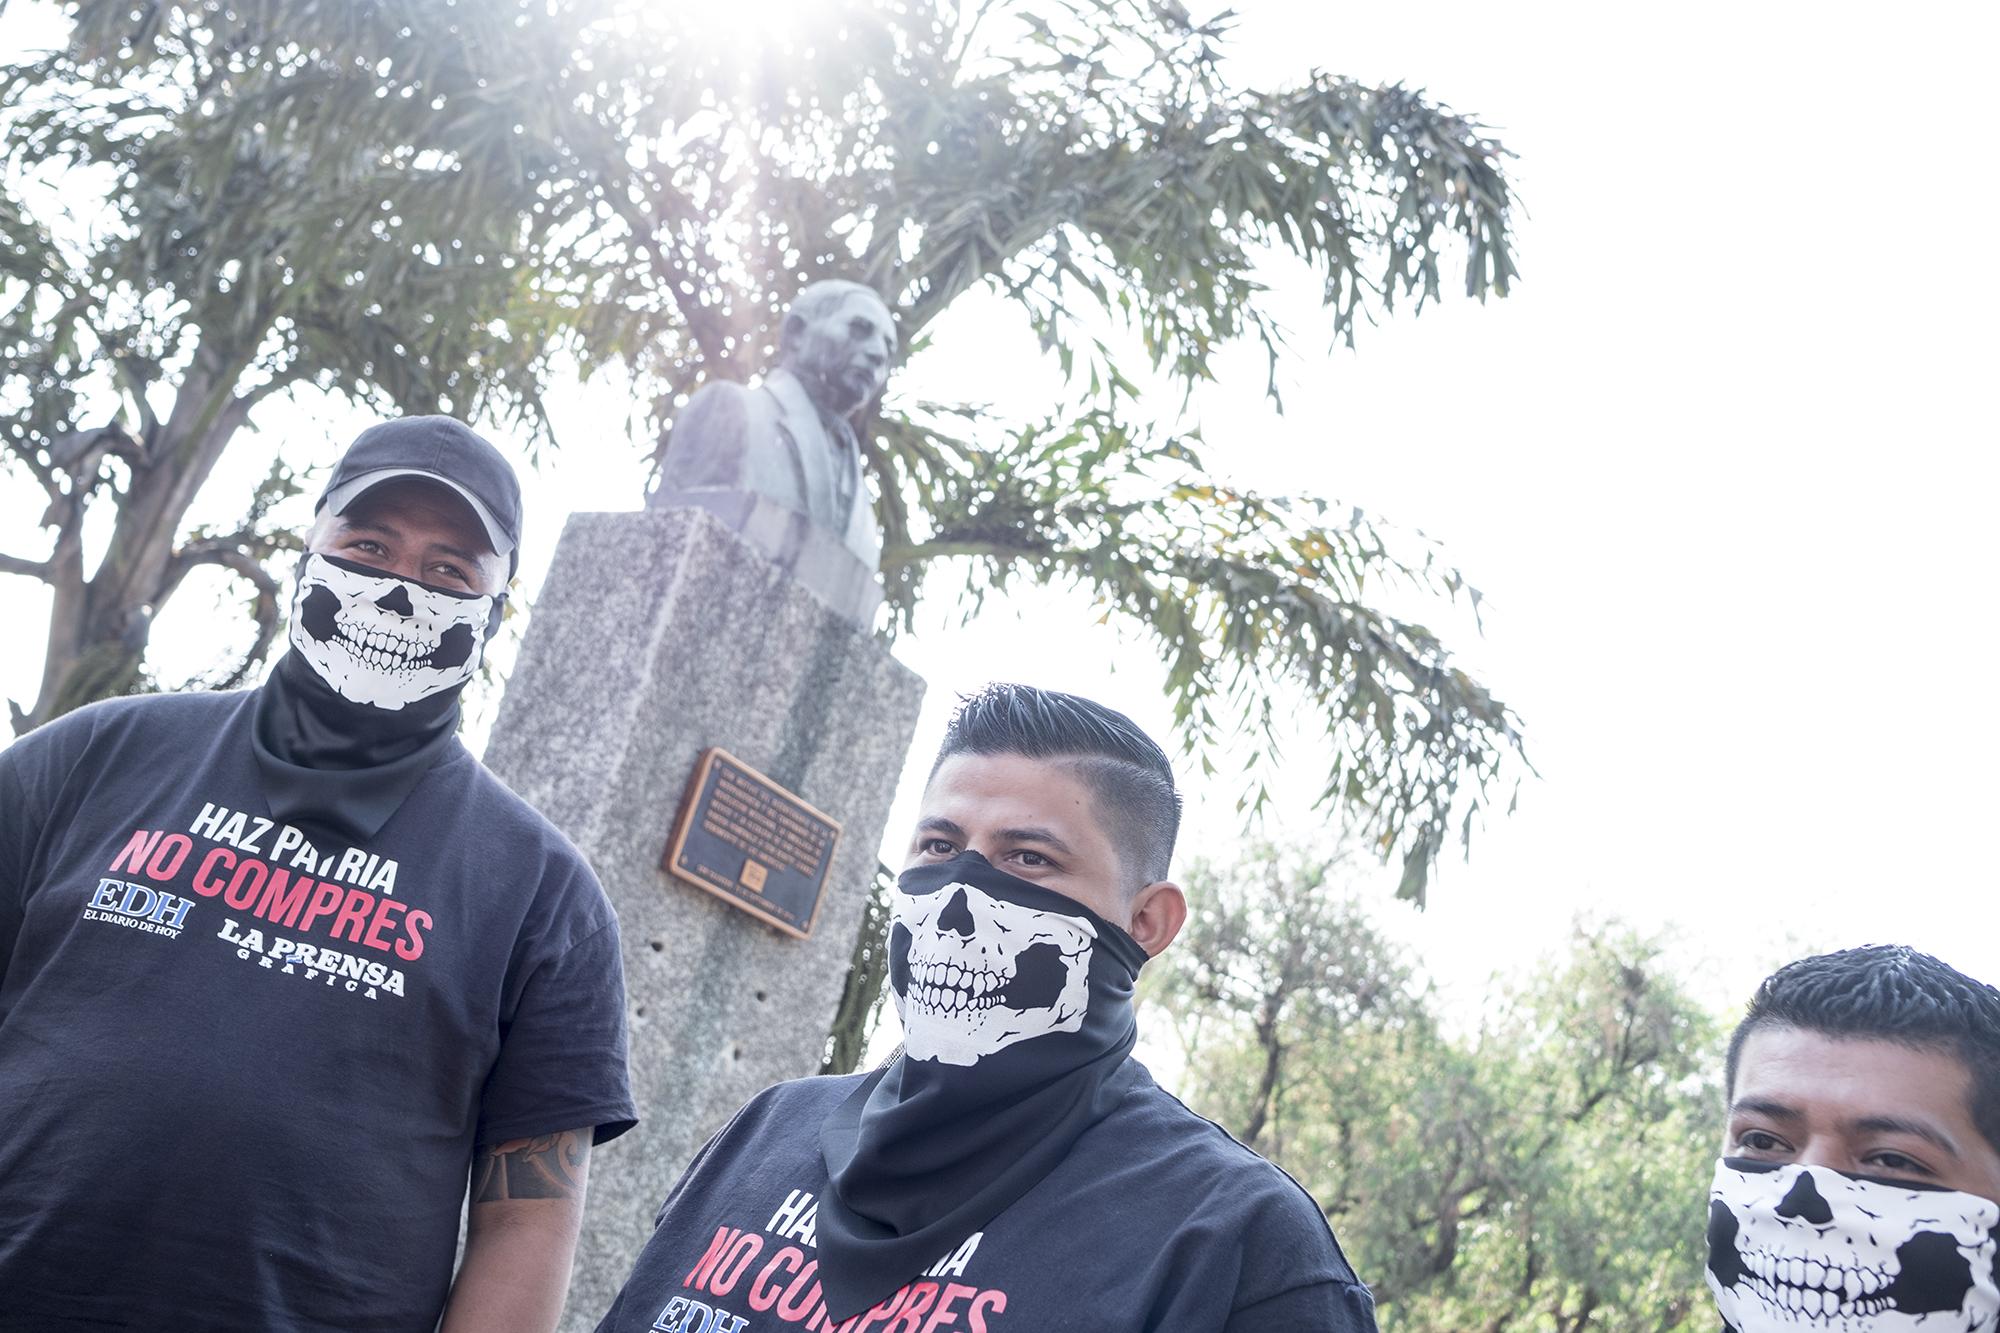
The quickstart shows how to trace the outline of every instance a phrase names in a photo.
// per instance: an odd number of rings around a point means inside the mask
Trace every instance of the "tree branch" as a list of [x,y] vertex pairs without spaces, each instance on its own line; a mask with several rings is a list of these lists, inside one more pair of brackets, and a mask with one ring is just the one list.
[[45,582],[53,582],[54,574],[52,562],[47,560],[37,561],[0,553],[0,573],[13,574],[37,578]]
[[143,458],[153,446],[161,424],[146,395],[147,382],[132,366],[126,357],[112,357],[112,364],[131,398],[140,417],[141,426],[139,455]]
[[240,685],[264,658],[274,640],[278,626],[279,583],[250,554],[224,540],[196,542],[176,553],[169,565],[154,603],[156,608],[164,603],[190,571],[204,563],[225,568],[250,582],[256,591],[253,610],[258,629],[252,645],[238,664],[206,687],[224,691]]
[[659,287],[669,295],[701,353],[710,374],[714,374],[728,363],[728,349],[710,311],[701,305],[695,294],[699,290],[693,274],[682,264],[678,252],[660,243],[654,229],[631,201],[614,191],[602,191],[603,201],[625,222],[633,240],[661,281]]
[[217,418],[217,428],[227,437],[247,424],[252,411],[265,397],[288,387],[297,380],[297,376],[284,373],[274,373],[270,380],[233,397]]

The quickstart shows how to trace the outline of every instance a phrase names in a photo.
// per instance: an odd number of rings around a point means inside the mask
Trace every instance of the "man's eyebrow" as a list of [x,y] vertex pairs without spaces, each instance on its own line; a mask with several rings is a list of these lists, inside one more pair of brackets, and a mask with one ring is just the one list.
[[1002,841],[1013,842],[1039,842],[1051,847],[1060,853],[1073,856],[1073,849],[1062,839],[1049,829],[1041,827],[1030,826],[998,830],[998,836]]
[[940,833],[962,841],[965,837],[965,831],[954,822],[943,817],[933,816],[922,819],[917,828],[917,833]]
[[1747,1097],[1735,1101],[1730,1108],[1731,1114],[1744,1113],[1761,1115],[1769,1118],[1795,1122],[1804,1118],[1800,1109],[1766,1098]]
[[[350,532],[357,531],[401,538],[407,536],[403,529],[387,521],[369,517],[360,517],[346,520],[345,529]],[[441,554],[476,567],[484,557],[470,550],[448,542],[432,542],[428,548],[431,553]]]
[[1921,1139],[1956,1159],[1961,1157],[1957,1147],[1942,1131],[1923,1121],[1895,1116],[1868,1116],[1852,1122],[1852,1128],[1863,1133],[1907,1134]]
[[477,565],[483,556],[447,543],[435,542],[431,548],[434,552],[442,553],[469,564]]
[[368,514],[352,515],[339,515],[342,527],[348,530],[359,530],[390,535],[400,535],[399,530],[385,521]]

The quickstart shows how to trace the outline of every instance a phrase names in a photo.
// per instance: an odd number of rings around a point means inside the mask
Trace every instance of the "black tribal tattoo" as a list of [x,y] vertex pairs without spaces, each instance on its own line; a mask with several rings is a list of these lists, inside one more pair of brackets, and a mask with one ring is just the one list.
[[508,1141],[482,1149],[474,1162],[471,1199],[475,1203],[514,1199],[577,1199],[583,1195],[592,1136],[590,1130],[578,1130]]

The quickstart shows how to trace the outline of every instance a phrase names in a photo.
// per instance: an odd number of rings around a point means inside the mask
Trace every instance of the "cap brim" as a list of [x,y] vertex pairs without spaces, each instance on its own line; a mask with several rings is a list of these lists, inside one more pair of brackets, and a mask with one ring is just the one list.
[[515,544],[482,501],[464,486],[448,477],[424,469],[404,467],[380,469],[361,474],[326,492],[321,501],[333,514],[340,515],[358,497],[382,482],[405,476],[418,477],[447,486],[466,501],[479,520],[495,553],[502,556],[511,555]]

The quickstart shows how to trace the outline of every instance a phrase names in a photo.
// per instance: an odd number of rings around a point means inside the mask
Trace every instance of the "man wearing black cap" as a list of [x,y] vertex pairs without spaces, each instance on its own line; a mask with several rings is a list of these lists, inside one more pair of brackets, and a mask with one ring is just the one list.
[[[483,438],[447,417],[378,424],[350,447],[321,499],[298,576],[288,651],[259,690],[109,700],[54,721],[0,753],[0,1331],[60,1328],[434,1330],[551,1330],[559,1316],[580,1218],[589,1147],[631,1127],[616,917],[581,854],[458,743],[459,695],[497,624],[520,533],[520,493],[510,466]],[[450,1266],[470,1175],[466,1254],[454,1285]]]

